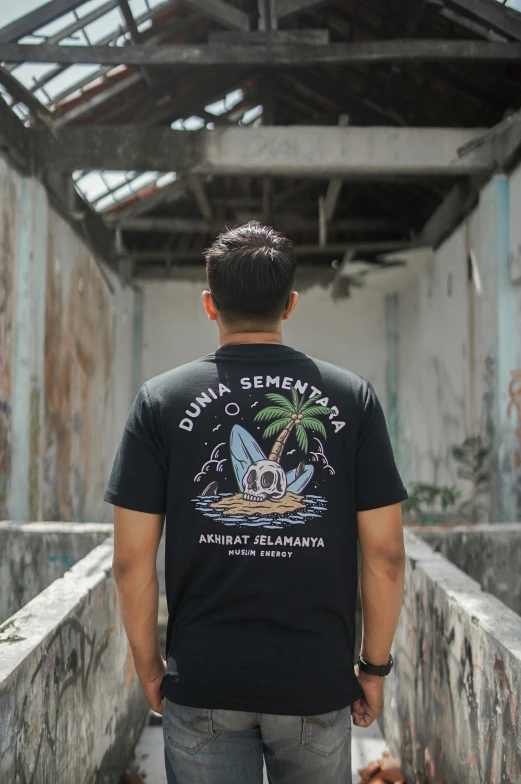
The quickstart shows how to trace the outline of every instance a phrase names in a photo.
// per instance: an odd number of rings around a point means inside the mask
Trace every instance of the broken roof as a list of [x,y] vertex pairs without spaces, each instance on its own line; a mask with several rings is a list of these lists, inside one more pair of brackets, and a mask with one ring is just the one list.
[[[0,46],[15,43],[37,47],[122,47],[121,61],[108,64],[5,62],[0,71],[0,94],[27,126],[55,133],[64,128],[96,126],[141,127],[160,126],[190,133],[235,125],[326,126],[348,123],[353,126],[488,128],[521,107],[521,58],[497,59],[464,58],[381,60],[344,63],[321,61],[304,66],[291,60],[275,68],[241,59],[220,64],[126,64],[129,48],[180,45],[234,44],[247,34],[250,48],[258,45],[270,24],[271,2],[206,0],[55,0],[45,3],[28,0],[24,5],[0,11]],[[319,203],[330,191],[333,179],[314,177],[220,174],[194,178],[161,167],[161,171],[80,169],[73,171],[74,186],[111,227],[119,226],[118,243],[141,261],[196,259],[218,228],[252,217],[268,220],[291,235],[300,247],[318,243],[320,228]],[[299,35],[296,41],[328,44],[405,41],[509,43],[521,40],[521,0],[422,0],[328,0],[278,0],[273,35]],[[338,246],[350,239],[361,244],[382,239],[397,243],[416,237],[455,181],[442,176],[397,180],[339,182],[325,242],[311,254],[314,260],[332,261],[327,241]],[[259,41],[245,31],[261,27]]]

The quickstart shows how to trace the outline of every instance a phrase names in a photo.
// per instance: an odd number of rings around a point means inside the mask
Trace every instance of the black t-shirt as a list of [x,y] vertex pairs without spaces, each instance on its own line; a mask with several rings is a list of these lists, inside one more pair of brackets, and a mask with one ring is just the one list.
[[349,372],[279,344],[237,344],[223,348],[144,383],[130,411],[104,500],[122,507],[149,513],[166,513],[166,588],[169,616],[167,635],[167,671],[162,684],[163,694],[173,701],[191,706],[298,715],[313,715],[342,708],[362,696],[353,668],[357,587],[357,512],[397,503],[407,498],[395,464],[383,413],[371,384]]

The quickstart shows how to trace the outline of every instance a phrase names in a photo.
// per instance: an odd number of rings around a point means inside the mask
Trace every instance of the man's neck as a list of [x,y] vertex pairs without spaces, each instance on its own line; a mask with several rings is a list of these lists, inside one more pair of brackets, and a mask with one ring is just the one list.
[[283,341],[281,328],[268,331],[254,331],[230,332],[220,331],[219,338],[219,347],[240,344],[277,344],[282,345]]

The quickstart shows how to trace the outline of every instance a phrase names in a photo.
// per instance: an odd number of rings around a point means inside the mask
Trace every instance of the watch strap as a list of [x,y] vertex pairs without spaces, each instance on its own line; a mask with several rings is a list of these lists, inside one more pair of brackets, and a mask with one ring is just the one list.
[[358,661],[358,665],[361,670],[369,674],[380,676],[385,676],[389,674],[392,668],[393,664],[393,660],[391,655],[389,656],[389,660],[387,664],[383,665],[376,665],[372,664],[363,658],[362,654],[359,654]]

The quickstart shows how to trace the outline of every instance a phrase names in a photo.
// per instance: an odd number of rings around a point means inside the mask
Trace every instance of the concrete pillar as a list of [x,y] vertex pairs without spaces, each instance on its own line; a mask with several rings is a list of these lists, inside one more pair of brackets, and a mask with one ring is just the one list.
[[45,318],[46,273],[48,232],[48,206],[44,189],[33,180],[24,179],[22,184],[15,273],[14,333],[15,337],[12,406],[12,428],[11,519],[16,520],[37,520],[39,515],[39,502],[42,477],[42,432],[44,396]]

